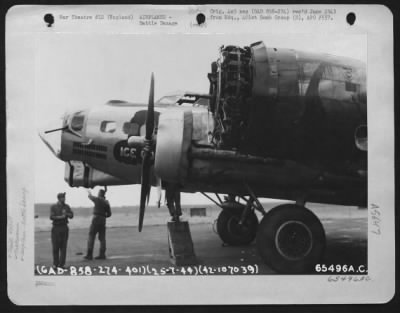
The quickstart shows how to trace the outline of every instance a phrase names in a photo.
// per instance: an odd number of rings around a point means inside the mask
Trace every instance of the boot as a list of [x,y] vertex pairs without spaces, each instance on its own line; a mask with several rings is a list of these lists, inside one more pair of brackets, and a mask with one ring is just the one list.
[[93,254],[91,250],[88,250],[86,256],[84,256],[84,259],[87,260],[92,260],[93,258]]

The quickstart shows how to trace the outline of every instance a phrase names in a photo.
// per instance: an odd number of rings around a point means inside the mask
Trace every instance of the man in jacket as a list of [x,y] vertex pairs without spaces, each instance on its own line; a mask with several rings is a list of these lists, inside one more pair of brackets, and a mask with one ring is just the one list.
[[106,243],[106,218],[111,217],[111,211],[109,202],[105,199],[105,190],[101,189],[98,193],[97,197],[92,195],[90,191],[88,191],[88,197],[94,204],[92,221],[90,227],[87,248],[87,253],[84,258],[87,260],[93,260],[93,250],[94,246],[95,238],[97,234],[100,242],[100,254],[94,259],[105,259]]
[[66,254],[67,244],[69,232],[68,223],[68,219],[73,218],[73,213],[70,207],[65,202],[65,193],[58,193],[57,198],[58,198],[58,202],[50,207],[50,218],[53,224],[51,235],[52,246],[53,260],[53,267],[59,267],[64,268],[66,260]]

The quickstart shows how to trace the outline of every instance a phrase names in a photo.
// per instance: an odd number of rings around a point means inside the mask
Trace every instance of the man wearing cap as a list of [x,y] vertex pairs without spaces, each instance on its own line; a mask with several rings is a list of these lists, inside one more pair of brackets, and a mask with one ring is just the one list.
[[100,254],[94,259],[105,259],[106,243],[106,218],[111,217],[111,211],[109,202],[105,198],[105,190],[101,189],[98,193],[97,197],[92,195],[90,191],[88,191],[88,197],[94,204],[92,222],[90,227],[87,248],[87,253],[84,258],[87,260],[93,260],[93,251],[96,234],[97,234],[100,242]]
[[51,235],[52,244],[53,262],[53,266],[62,268],[65,266],[66,256],[66,251],[69,232],[68,223],[68,219],[73,218],[73,213],[70,207],[65,202],[65,193],[57,193],[58,202],[50,207],[50,219],[52,220],[53,224]]

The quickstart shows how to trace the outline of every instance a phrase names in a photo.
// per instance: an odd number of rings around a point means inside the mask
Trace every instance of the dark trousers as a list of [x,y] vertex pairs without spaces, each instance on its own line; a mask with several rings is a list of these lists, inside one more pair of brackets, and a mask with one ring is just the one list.
[[102,256],[106,255],[105,254],[106,248],[106,228],[105,217],[98,216],[94,216],[89,230],[87,253],[88,257],[93,255],[93,251],[95,240],[96,235],[98,234],[98,238],[100,242],[100,251],[99,255]]
[[55,266],[59,266],[61,267],[65,265],[66,257],[66,251],[69,232],[68,226],[66,225],[53,225],[52,231],[51,233],[53,260],[53,265]]
[[181,206],[180,201],[181,203],[180,196],[180,190],[171,184],[167,186],[166,190],[166,194],[167,206],[169,210],[171,216],[181,216],[182,214]]

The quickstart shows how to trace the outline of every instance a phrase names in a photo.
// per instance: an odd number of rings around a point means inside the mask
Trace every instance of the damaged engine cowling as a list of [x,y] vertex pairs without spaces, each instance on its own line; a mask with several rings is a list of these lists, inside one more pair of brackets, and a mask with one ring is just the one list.
[[210,83],[210,110],[213,114],[214,122],[213,143],[219,148],[257,155],[297,160],[341,160],[345,161],[361,152],[354,140],[357,129],[366,124],[366,77],[365,66],[362,62],[347,58],[321,54],[303,52],[290,49],[267,48],[262,41],[246,47],[231,46],[221,47],[219,59],[212,64],[212,71],[208,76]]
[[251,67],[251,51],[249,47],[242,48],[235,46],[228,46],[220,50],[220,61],[212,63],[212,73],[209,74],[210,86],[210,93],[213,97],[210,104],[211,110],[215,116],[221,117],[216,124],[215,138],[220,146],[234,147],[238,145],[243,128],[247,123],[247,111],[246,100],[251,94],[251,83],[252,78]]

